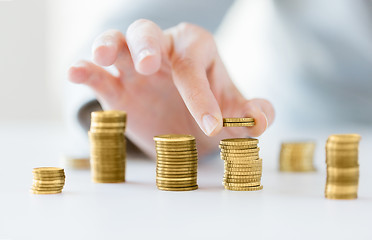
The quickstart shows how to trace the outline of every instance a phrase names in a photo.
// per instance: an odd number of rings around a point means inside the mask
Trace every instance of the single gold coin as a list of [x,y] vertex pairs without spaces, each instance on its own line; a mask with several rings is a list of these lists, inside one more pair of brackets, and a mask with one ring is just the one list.
[[156,174],[157,177],[168,178],[184,178],[192,176],[196,176],[196,174],[161,174],[160,173]]
[[238,122],[234,123],[230,122],[223,122],[223,127],[251,127],[255,125],[255,122]]
[[256,149],[258,148],[257,144],[255,145],[221,145],[220,143],[219,147],[222,151],[222,149],[227,150],[243,150]]
[[178,187],[180,188],[174,187],[170,187],[172,188],[166,187],[162,187],[158,186],[159,191],[160,190],[167,191],[187,191],[194,190],[198,189],[198,185],[194,185],[196,186],[184,187]]
[[362,137],[358,134],[335,134],[328,137],[328,141],[335,142],[359,142],[361,138]]
[[57,194],[62,192],[62,190],[50,191],[36,191],[31,189],[30,192],[34,194]]
[[223,118],[223,122],[225,123],[232,122],[230,123],[246,122],[253,122],[255,121],[254,118]]
[[223,168],[226,169],[224,170],[230,173],[231,172],[254,172],[261,171],[262,173],[262,165],[261,167],[245,168],[235,168],[227,167]]
[[157,156],[157,161],[160,162],[176,163],[174,164],[182,162],[189,163],[197,162],[198,161],[198,157],[197,156],[191,157],[176,158],[172,158],[164,157]]
[[352,199],[356,199],[357,197],[357,193],[349,194],[333,194],[325,193],[325,197],[329,199],[346,199],[344,200]]
[[196,176],[197,172],[198,171],[168,171],[162,170],[158,170],[155,172],[159,175],[161,174],[165,174],[169,175],[172,174],[177,175],[175,174],[183,175],[190,174],[188,175],[193,175],[195,174]]
[[234,162],[243,161],[241,162],[247,161],[251,161],[255,160],[258,161],[259,159],[259,157],[257,156],[251,156],[253,157],[249,156],[239,157],[234,157],[220,156],[222,160],[226,160],[227,161],[232,162],[236,161]]
[[157,142],[180,142],[195,141],[195,137],[191,135],[172,134],[171,134],[166,134],[168,135],[163,135],[155,136],[153,139]]
[[158,171],[162,171],[177,172],[193,172],[197,171],[197,168],[171,168],[157,167],[156,170]]
[[222,183],[226,186],[233,187],[256,187],[260,186],[261,182],[260,184],[260,181],[256,181],[258,182],[241,183],[234,183],[224,182]]
[[229,146],[242,145],[257,145],[258,143],[258,139],[248,138],[233,138],[229,139],[224,139],[220,141],[220,145],[224,146],[225,145]]
[[220,155],[220,156],[227,157],[257,157],[258,159],[259,155],[258,153],[225,153],[221,152]]
[[158,177],[155,179],[159,180],[174,181],[184,181],[193,180],[197,179],[196,175],[195,177],[179,178],[168,178]]
[[232,174],[232,176],[237,175],[248,176],[257,175],[261,175],[262,173],[262,171],[260,170],[256,171],[238,171],[240,172],[236,171],[230,171],[227,173],[231,176]]
[[235,191],[255,191],[262,190],[263,188],[262,184],[261,186],[255,187],[237,187],[225,186],[225,189]]
[[159,152],[177,153],[182,152],[180,153],[185,152],[197,152],[197,151],[196,147],[192,147],[192,146],[190,147],[182,147],[176,148],[174,147],[170,148],[160,147],[156,147],[156,151]]
[[237,164],[225,162],[224,165],[225,167],[232,168],[249,168],[262,167],[262,162],[256,161],[258,162],[251,164],[253,163],[249,164]]
[[235,154],[252,153],[259,153],[260,148],[254,148],[252,149],[221,149],[221,153],[229,154],[231,153]]
[[246,179],[232,178],[223,178],[223,181],[227,183],[240,183],[259,182],[261,181],[261,177],[258,177]]
[[258,165],[262,164],[262,160],[258,159],[259,160],[224,160],[225,162],[225,164],[246,164],[251,165],[260,164]]

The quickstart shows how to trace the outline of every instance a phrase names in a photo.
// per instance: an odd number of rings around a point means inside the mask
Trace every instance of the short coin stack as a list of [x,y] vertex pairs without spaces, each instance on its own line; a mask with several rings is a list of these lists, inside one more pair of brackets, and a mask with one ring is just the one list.
[[169,135],[165,135],[155,136],[154,139],[156,147],[157,158],[156,181],[158,189],[169,191],[186,191],[198,189],[197,180],[197,165],[198,159],[197,155],[196,142],[194,137],[190,135],[180,135],[173,134]]
[[224,179],[223,183],[226,189],[236,191],[253,191],[260,190],[264,187],[261,185],[262,167],[262,161],[259,157],[258,139],[246,138],[234,138],[232,139],[227,139],[221,140],[219,146],[221,150],[221,158],[225,163],[225,168]]
[[282,143],[281,147],[280,156],[280,171],[297,172],[303,172],[316,171],[313,165],[313,161],[315,146],[315,142],[285,142],[287,143]]
[[65,176],[64,169],[60,168],[52,167],[42,167],[38,168],[34,168],[33,171],[33,184],[31,189],[31,193],[38,194],[52,194],[61,193],[65,183]]
[[253,118],[223,118],[223,127],[250,127],[255,125],[255,122]]
[[331,135],[328,139],[326,145],[327,178],[325,192],[325,197],[331,199],[353,199],[357,198],[359,175],[358,150],[361,137],[357,134],[342,134],[338,135]]
[[126,125],[126,113],[121,111],[99,111],[97,112],[92,112],[91,117],[91,127],[89,133],[91,148],[91,172],[93,181],[99,183],[110,183],[125,182],[126,152],[126,142],[124,134]]

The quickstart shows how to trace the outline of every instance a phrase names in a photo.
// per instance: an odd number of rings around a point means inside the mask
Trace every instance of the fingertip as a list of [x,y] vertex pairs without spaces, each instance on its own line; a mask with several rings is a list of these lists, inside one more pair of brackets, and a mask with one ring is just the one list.
[[104,45],[99,45],[93,48],[93,61],[99,65],[104,66],[108,66],[113,65],[117,57],[117,47],[113,44],[108,43]]
[[155,73],[160,70],[161,62],[161,56],[154,51],[153,51],[146,49],[140,52],[137,57],[137,64],[135,64],[136,71],[141,74],[146,75],[150,75]]
[[252,127],[246,127],[249,136],[253,137],[257,137],[259,136],[267,129],[268,125],[268,119],[264,112],[261,109],[259,105],[253,101],[248,101],[245,106],[245,108],[246,112],[245,117],[250,117],[254,118],[256,124]]
[[85,62],[83,61],[79,61],[69,68],[68,73],[68,77],[71,82],[76,83],[83,83],[88,77],[87,66]]
[[221,131],[222,127],[222,118],[220,117],[216,117],[210,114],[204,114],[202,117],[202,125],[201,127],[204,133],[208,136],[214,136],[218,134]]

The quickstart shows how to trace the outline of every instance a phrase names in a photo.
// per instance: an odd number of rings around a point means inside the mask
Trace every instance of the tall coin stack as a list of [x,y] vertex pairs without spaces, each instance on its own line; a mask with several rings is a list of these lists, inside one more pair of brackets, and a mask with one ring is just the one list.
[[280,171],[297,172],[304,172],[315,171],[313,164],[314,153],[315,147],[315,142],[288,142],[286,143],[282,143],[281,147],[280,156]]
[[156,180],[158,189],[169,191],[186,191],[198,189],[197,180],[197,164],[198,160],[197,153],[196,142],[194,137],[190,135],[180,135],[173,134],[169,135],[165,135],[155,136],[154,138],[156,149],[157,157]]
[[52,194],[61,193],[65,183],[65,176],[64,169],[60,168],[52,167],[42,167],[38,168],[34,168],[33,171],[33,184],[31,189],[31,193],[38,194]]
[[91,117],[91,125],[89,133],[91,156],[90,160],[91,162],[91,172],[93,181],[99,183],[110,183],[125,182],[126,151],[126,142],[124,134],[126,125],[126,113],[122,111],[98,111],[96,112],[92,112]]
[[227,139],[221,140],[219,146],[221,150],[221,158],[225,163],[225,170],[223,182],[225,189],[236,191],[253,191],[260,190],[264,187],[261,185],[262,167],[262,161],[259,157],[258,139],[246,138],[235,138],[231,139]]
[[326,147],[327,180],[325,190],[325,197],[331,199],[353,199],[357,198],[359,175],[358,150],[361,137],[357,134],[343,134],[339,135],[332,135],[327,139]]

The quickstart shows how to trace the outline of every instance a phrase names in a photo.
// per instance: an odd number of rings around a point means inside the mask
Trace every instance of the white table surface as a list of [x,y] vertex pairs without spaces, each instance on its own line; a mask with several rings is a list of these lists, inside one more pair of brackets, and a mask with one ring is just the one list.
[[[127,161],[127,182],[122,184],[95,184],[91,182],[89,171],[66,169],[66,184],[62,194],[52,195],[35,195],[28,193],[32,182],[32,168],[40,166],[58,166],[61,153],[61,145],[65,139],[63,128],[57,125],[47,124],[0,124],[0,239],[235,239],[372,239],[372,158],[372,128],[312,130],[287,132],[279,128],[272,128],[260,138],[261,155],[264,160],[263,179],[264,190],[255,192],[236,192],[224,190],[222,185],[223,163],[218,157],[201,160],[198,171],[199,190],[186,192],[169,192],[157,190],[155,183],[155,162],[145,159],[134,159],[130,156]],[[363,138],[360,147],[360,173],[359,198],[355,200],[329,200],[324,198],[325,174],[324,144],[327,136],[337,130],[358,132]],[[315,162],[318,171],[314,173],[281,173],[277,171],[278,157],[280,142],[285,139],[295,139],[299,137],[318,139],[318,143]]]

